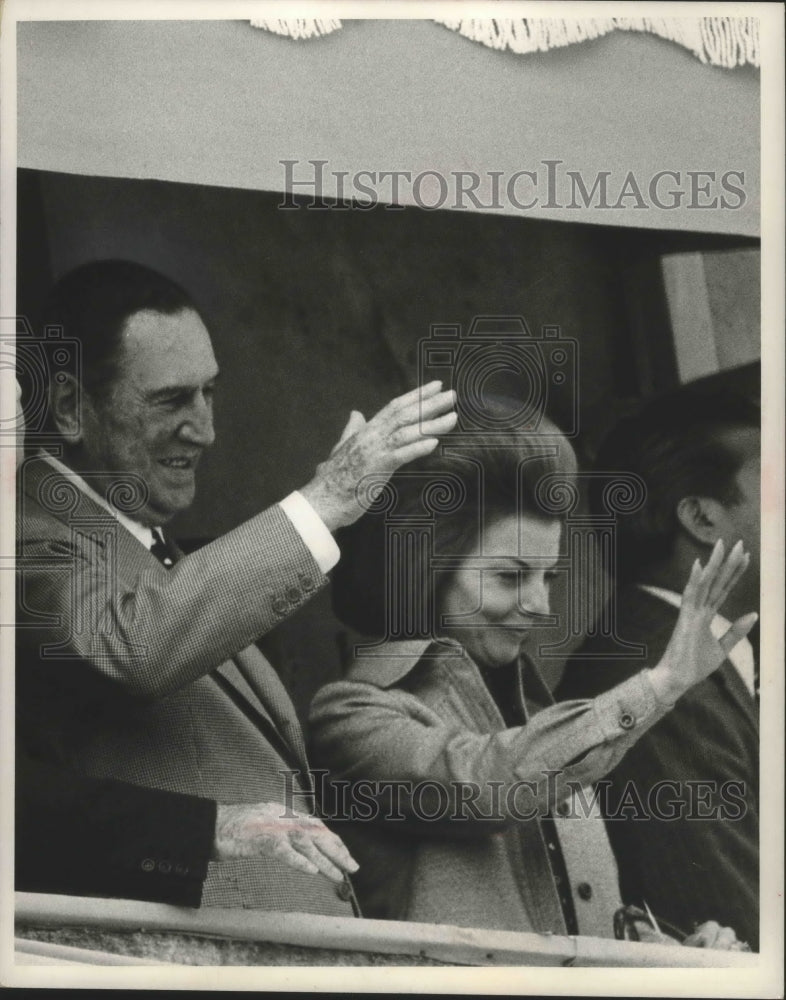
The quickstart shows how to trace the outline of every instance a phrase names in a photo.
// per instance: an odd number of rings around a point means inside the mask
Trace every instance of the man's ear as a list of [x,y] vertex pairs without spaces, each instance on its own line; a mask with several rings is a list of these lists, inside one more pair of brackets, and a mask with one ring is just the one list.
[[682,497],[676,508],[676,515],[682,527],[694,541],[704,545],[713,545],[722,534],[724,514],[723,505],[717,500],[709,497],[695,496]]
[[78,444],[82,437],[82,410],[83,394],[80,384],[74,376],[66,373],[62,373],[59,380],[52,385],[50,392],[50,403],[52,419],[59,433],[71,444]]

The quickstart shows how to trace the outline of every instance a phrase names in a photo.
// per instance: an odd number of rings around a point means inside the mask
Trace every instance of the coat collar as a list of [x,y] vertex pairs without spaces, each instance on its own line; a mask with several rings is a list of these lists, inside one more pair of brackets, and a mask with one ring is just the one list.
[[[103,548],[109,538],[116,547],[118,562],[125,572],[137,572],[153,568],[163,573],[169,572],[156,558],[138,537],[130,532],[113,514],[110,510],[78,486],[72,477],[62,473],[44,458],[34,457],[25,460],[20,469],[22,498],[17,510],[23,557],[25,540],[36,533],[36,520],[42,519],[39,526],[52,523],[51,518],[60,523],[69,534],[77,533],[90,536],[92,541]],[[33,508],[24,509],[31,503]]]
[[403,680],[422,659],[462,658],[465,654],[463,649],[458,642],[447,639],[436,640],[418,639],[401,641],[388,641],[360,646],[355,660],[351,664],[346,675],[347,680],[369,683],[381,688],[389,688]]
[[[455,662],[469,659],[481,680],[482,675],[461,645],[455,640],[445,638],[438,640],[427,640],[389,641],[361,647],[362,651],[351,664],[346,675],[347,680],[369,683],[381,688],[390,688],[403,680],[423,660]],[[519,678],[530,695],[543,706],[554,702],[551,693],[541,677],[533,660],[523,650],[519,655]]]
[[[67,466],[55,456],[43,450],[38,453],[43,462],[49,465],[65,479],[70,482],[105,510],[142,543],[149,550],[154,542],[154,530],[134,520],[118,506],[113,506],[107,498],[113,488],[107,489],[107,497],[102,496],[82,475]],[[119,502],[130,499],[142,499],[143,481],[135,476],[136,483],[129,477],[114,488]]]

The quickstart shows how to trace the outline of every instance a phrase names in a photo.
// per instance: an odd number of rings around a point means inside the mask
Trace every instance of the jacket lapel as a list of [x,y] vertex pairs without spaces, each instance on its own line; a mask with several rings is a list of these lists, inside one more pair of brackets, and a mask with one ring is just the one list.
[[522,649],[519,653],[516,672],[517,680],[517,694],[520,700],[520,704],[528,721],[537,712],[554,704],[553,695],[543,680],[533,659]]
[[755,700],[734,666],[730,661],[726,660],[715,674],[719,683],[726,691],[730,700],[735,703],[754,731],[758,734],[758,716]]
[[[305,772],[308,768],[302,734],[291,700],[272,666],[257,647],[253,646],[237,653],[234,658],[218,666],[213,672],[214,679],[224,691],[260,729],[287,763],[295,763]],[[171,536],[167,535],[166,541],[177,560],[185,555]]]
[[223,664],[222,669],[229,667],[230,671],[224,676],[240,676],[243,683],[241,690],[252,705],[256,706],[275,729],[289,753],[285,759],[298,764],[304,773],[309,770],[302,730],[289,694],[271,664],[256,646],[251,646],[235,655],[233,664]]
[[[302,732],[290,698],[273,667],[255,645],[238,652],[234,657],[217,667],[212,673],[222,679],[219,683],[248,716],[254,720],[285,761],[297,764],[305,773],[308,769]],[[166,540],[177,560],[185,555],[175,541],[168,536]]]

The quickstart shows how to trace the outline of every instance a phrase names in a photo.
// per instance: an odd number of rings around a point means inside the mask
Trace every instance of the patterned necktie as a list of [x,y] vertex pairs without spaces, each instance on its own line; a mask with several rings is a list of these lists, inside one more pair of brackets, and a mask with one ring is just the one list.
[[174,565],[174,561],[172,553],[164,538],[160,529],[153,529],[153,543],[149,551],[157,558],[160,563],[168,569]]

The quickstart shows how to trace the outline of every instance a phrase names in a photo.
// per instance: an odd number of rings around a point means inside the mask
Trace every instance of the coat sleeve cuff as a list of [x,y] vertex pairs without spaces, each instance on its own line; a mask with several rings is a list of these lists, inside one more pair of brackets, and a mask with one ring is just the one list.
[[650,724],[668,711],[671,706],[662,704],[657,699],[647,671],[643,670],[628,680],[595,698],[592,709],[596,722],[607,741],[612,741],[625,736],[646,724]]
[[142,795],[149,794],[148,798],[129,810],[127,821],[134,835],[125,842],[134,845],[131,850],[127,846],[117,858],[118,864],[135,869],[140,882],[159,880],[174,882],[202,883],[206,876],[214,845],[217,805],[213,800],[194,796],[144,789]]

